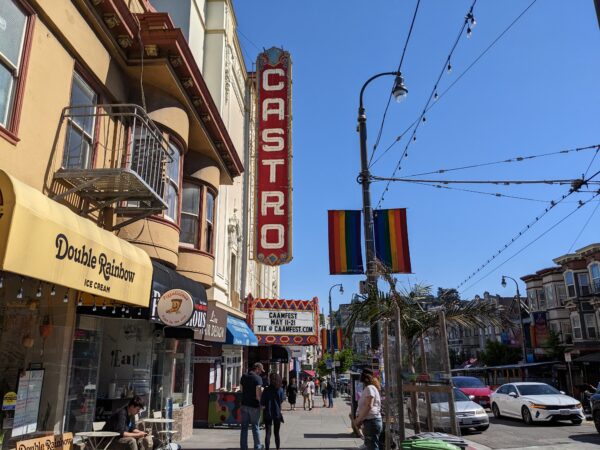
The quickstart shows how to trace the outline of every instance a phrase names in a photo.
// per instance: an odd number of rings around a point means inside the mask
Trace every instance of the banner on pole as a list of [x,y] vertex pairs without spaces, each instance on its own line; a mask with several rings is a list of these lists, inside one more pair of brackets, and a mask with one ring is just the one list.
[[375,242],[375,256],[394,273],[412,273],[411,267],[408,238],[407,226],[406,209],[383,209],[373,211]]
[[343,274],[364,274],[362,259],[360,231],[361,210],[328,210],[329,249],[330,275]]

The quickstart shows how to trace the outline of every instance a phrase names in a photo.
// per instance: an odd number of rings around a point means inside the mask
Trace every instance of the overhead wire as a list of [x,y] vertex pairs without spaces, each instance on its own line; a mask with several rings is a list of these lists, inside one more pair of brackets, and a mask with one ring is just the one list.
[[[586,146],[568,149],[552,152],[537,154],[526,156],[518,156],[507,159],[468,165],[444,169],[440,169],[408,175],[405,175],[404,178],[412,178],[420,176],[435,174],[440,174],[449,172],[496,165],[507,163],[522,162],[545,157],[571,153],[593,149],[597,150],[593,157],[595,158],[600,148],[600,144]],[[591,162],[584,175],[585,177],[591,166]]]
[[526,197],[510,195],[506,194],[481,191],[469,189],[459,188],[436,184],[422,183],[417,183],[415,184],[441,189],[451,190],[456,191],[477,194],[491,196],[498,198],[506,198],[527,201],[542,203],[551,203],[551,200],[545,200]]
[[[426,121],[425,114],[430,103],[437,98],[437,94],[438,86],[445,72],[451,72],[452,68],[451,63],[453,54],[463,34],[468,26],[469,33],[476,22],[473,13],[477,0],[474,0],[472,4],[452,45],[450,51],[445,60],[443,66],[431,91],[423,109],[412,130],[411,137],[405,147],[393,171],[392,178],[401,167],[402,161],[408,154],[408,149],[412,141],[416,141],[416,133],[420,125]],[[378,208],[382,203],[386,193],[389,188],[390,182],[388,182],[377,204]],[[399,142],[398,137],[393,143]],[[388,147],[387,151],[392,147]]]
[[[372,176],[370,180],[375,181],[401,182],[412,183],[429,183],[452,184],[479,184],[502,185],[519,185],[530,184],[563,185],[567,184],[574,185],[582,182],[582,179],[571,179],[527,180],[450,180],[428,179],[400,178],[383,177],[377,176]],[[597,182],[589,182],[594,184]]]
[[[578,188],[577,186],[573,187],[565,194],[555,201],[551,201],[550,205],[546,208],[530,222],[527,224],[498,250],[485,262],[481,265],[458,285],[457,288],[461,287],[474,277],[497,258],[536,224],[554,208],[575,192],[582,186],[588,183],[600,173],[600,170],[588,178],[581,180],[581,184]],[[579,206],[588,202],[599,194],[597,194],[584,202],[579,201]]]
[[[417,0],[416,4],[409,29],[403,48],[399,64],[396,72],[401,72],[402,67],[403,63],[412,34],[416,20],[421,0]],[[369,161],[370,166],[371,161],[374,156],[380,142],[384,127],[385,122],[392,97],[392,92],[390,91],[385,109],[382,118],[378,133]]]
[[473,283],[466,288],[459,292],[462,294],[469,290],[477,284],[485,279],[495,272],[511,260],[517,256],[566,220],[578,211],[584,206],[592,201],[596,198],[600,196],[600,192],[587,200],[579,203],[579,205],[572,211],[534,239],[493,269]]
[[[538,0],[533,0],[494,40],[468,65],[466,69],[462,71],[452,83],[440,93],[438,95],[435,102],[429,104],[426,108],[426,113],[439,103],[440,100],[472,69],[506,34],[529,10]],[[398,143],[407,132],[421,120],[421,116],[419,116],[399,135],[395,139],[375,160],[371,165],[374,165]]]
[[589,224],[595,214],[600,206],[600,203],[598,203],[585,223],[572,243],[567,253],[570,253],[581,236]]

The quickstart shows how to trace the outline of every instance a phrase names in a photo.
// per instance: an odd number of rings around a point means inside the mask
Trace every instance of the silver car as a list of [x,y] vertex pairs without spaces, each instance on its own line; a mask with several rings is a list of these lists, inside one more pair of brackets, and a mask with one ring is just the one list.
[[[474,402],[461,391],[454,387],[455,406],[456,418],[461,431],[473,428],[478,431],[486,431],[489,427],[489,417],[485,410],[478,404]],[[446,430],[450,430],[450,424],[448,402],[448,395],[443,393],[431,393],[432,422],[434,427]],[[425,400],[424,395],[420,395],[418,402],[418,409],[421,422],[427,422],[427,406]],[[409,418],[411,415],[409,408]]]

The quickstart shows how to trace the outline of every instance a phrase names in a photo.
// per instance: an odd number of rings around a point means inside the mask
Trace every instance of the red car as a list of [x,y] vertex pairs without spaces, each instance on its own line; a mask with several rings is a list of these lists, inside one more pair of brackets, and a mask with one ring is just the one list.
[[493,391],[480,380],[475,377],[461,376],[452,377],[453,384],[469,397],[473,396],[473,401],[479,404],[485,408],[490,408],[491,404],[490,401],[490,397]]

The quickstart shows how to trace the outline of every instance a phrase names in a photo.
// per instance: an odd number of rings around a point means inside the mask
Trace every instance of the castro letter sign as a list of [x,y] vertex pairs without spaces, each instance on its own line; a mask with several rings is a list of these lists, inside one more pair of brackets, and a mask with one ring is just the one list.
[[258,98],[257,119],[256,196],[256,260],[272,266],[288,263],[292,258],[291,225],[292,210],[291,205],[291,61],[289,53],[277,48],[272,48],[258,55],[256,76]]

